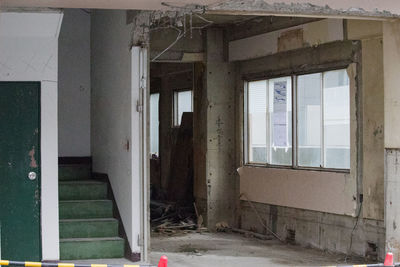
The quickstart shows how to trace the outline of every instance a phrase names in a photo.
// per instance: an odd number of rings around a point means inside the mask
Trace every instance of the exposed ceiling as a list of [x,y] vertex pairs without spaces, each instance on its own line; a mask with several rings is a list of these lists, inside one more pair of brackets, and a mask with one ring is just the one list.
[[393,17],[393,15],[400,15],[400,9],[399,0],[300,0],[270,0],[227,0],[223,1],[219,0],[175,0],[171,2],[159,0],[0,0],[1,7],[40,7],[63,8],[91,8],[114,9],[158,10],[167,9],[162,3],[166,3],[175,6],[184,6],[192,3],[207,6],[207,12],[214,12],[218,13],[222,12],[247,14],[257,13],[259,15],[273,14],[288,15],[311,15],[336,16],[381,17]]

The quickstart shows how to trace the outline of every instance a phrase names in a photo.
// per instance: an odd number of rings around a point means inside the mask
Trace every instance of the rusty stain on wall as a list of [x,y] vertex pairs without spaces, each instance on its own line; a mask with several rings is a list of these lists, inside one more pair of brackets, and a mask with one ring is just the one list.
[[277,41],[278,43],[278,52],[284,51],[301,48],[303,45],[303,31],[302,27],[297,29],[289,30],[281,33]]
[[30,153],[28,153],[31,158],[30,165],[31,168],[36,168],[38,167],[37,164],[35,157],[34,158],[35,152],[35,147],[33,146],[31,150],[28,152]]

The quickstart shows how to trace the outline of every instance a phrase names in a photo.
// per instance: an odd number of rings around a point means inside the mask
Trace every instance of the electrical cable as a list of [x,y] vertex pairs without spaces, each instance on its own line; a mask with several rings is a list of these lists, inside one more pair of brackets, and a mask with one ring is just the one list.
[[361,201],[360,204],[360,208],[359,208],[356,220],[356,222],[351,232],[350,240],[349,249],[344,261],[347,262],[351,254],[351,251],[353,242],[353,238],[354,232],[356,229],[359,223],[359,219],[360,219],[361,212],[363,205],[363,201]]
[[277,239],[282,242],[284,242],[284,240],[282,239],[275,233],[266,225],[264,223],[261,217],[251,201],[248,198],[245,193],[243,193],[239,196],[241,197],[243,196],[249,204],[256,214],[258,218],[261,225],[270,233]]
[[[181,39],[186,36],[186,34],[188,30],[186,26],[186,13],[184,13],[183,16],[183,31],[178,28],[177,27],[172,25],[164,26],[160,26],[150,29],[150,31],[154,31],[156,30],[170,28],[174,29],[178,31],[178,35],[174,41],[166,48],[157,55],[152,59],[151,58],[151,62],[154,62],[170,49]],[[194,13],[191,10],[189,14],[190,16],[190,34],[192,38],[192,31],[195,30],[201,30],[213,24],[214,22],[207,19],[198,14]],[[192,17],[193,15],[197,17],[207,23],[208,24],[206,24],[202,26],[193,27]],[[175,24],[177,20],[176,18],[175,22]]]

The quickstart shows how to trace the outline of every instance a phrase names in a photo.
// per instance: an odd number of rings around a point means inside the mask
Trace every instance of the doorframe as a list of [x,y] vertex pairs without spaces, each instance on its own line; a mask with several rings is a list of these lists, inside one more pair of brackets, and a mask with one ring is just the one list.
[[59,260],[59,214],[58,191],[58,81],[41,80],[40,101],[41,137],[40,141],[41,155],[41,231],[41,239],[42,259],[51,260]]
[[[150,182],[149,171],[150,166],[149,149],[149,125],[147,120],[149,111],[149,107],[148,103],[149,97],[149,83],[148,75],[150,66],[148,48],[134,45],[131,49],[131,77],[132,115],[131,119],[132,161],[132,175],[133,187],[138,182],[140,187],[136,189],[132,188],[133,198],[137,192],[139,205],[135,205],[134,198],[132,202],[132,215],[139,211],[140,214],[138,222],[139,223],[138,246],[140,249],[140,260],[143,262],[148,262],[149,230],[149,200],[148,195]],[[134,243],[130,245],[134,248]],[[137,147],[140,149],[135,149]]]
[[141,134],[140,140],[141,146],[141,193],[141,233],[143,238],[141,256],[143,262],[148,262],[149,230],[150,219],[149,212],[149,206],[150,176],[150,158],[149,147],[150,143],[149,126],[149,121],[148,121],[150,109],[149,110],[150,89],[150,80],[148,74],[150,70],[150,60],[148,50],[146,47],[141,47],[139,55],[140,57],[140,70],[139,70],[141,79],[140,86],[140,95],[142,106],[142,110],[140,118]]

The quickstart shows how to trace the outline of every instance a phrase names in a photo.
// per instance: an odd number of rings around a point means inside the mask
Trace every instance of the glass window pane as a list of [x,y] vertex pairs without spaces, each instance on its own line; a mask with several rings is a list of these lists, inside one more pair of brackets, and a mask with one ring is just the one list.
[[150,95],[150,149],[152,154],[156,154],[159,155],[159,93],[155,93]]
[[316,74],[302,75],[297,77],[298,107],[297,113],[298,119],[298,166],[315,167],[321,167],[321,73]]
[[261,81],[248,82],[248,150],[249,162],[256,163],[267,163],[266,135],[266,131],[267,123],[266,118],[267,96],[267,80]]
[[177,92],[177,125],[175,126],[179,126],[181,124],[182,116],[183,112],[192,112],[192,91],[181,91]]
[[335,168],[350,169],[350,103],[349,80],[346,70],[324,72],[324,86],[323,90],[324,112],[324,167],[331,168]]
[[270,163],[277,165],[292,165],[292,122],[291,85],[291,77],[281,77],[283,78],[271,79],[269,81],[269,110],[268,110],[270,121],[270,131],[269,135],[271,147],[270,151],[271,159]]

